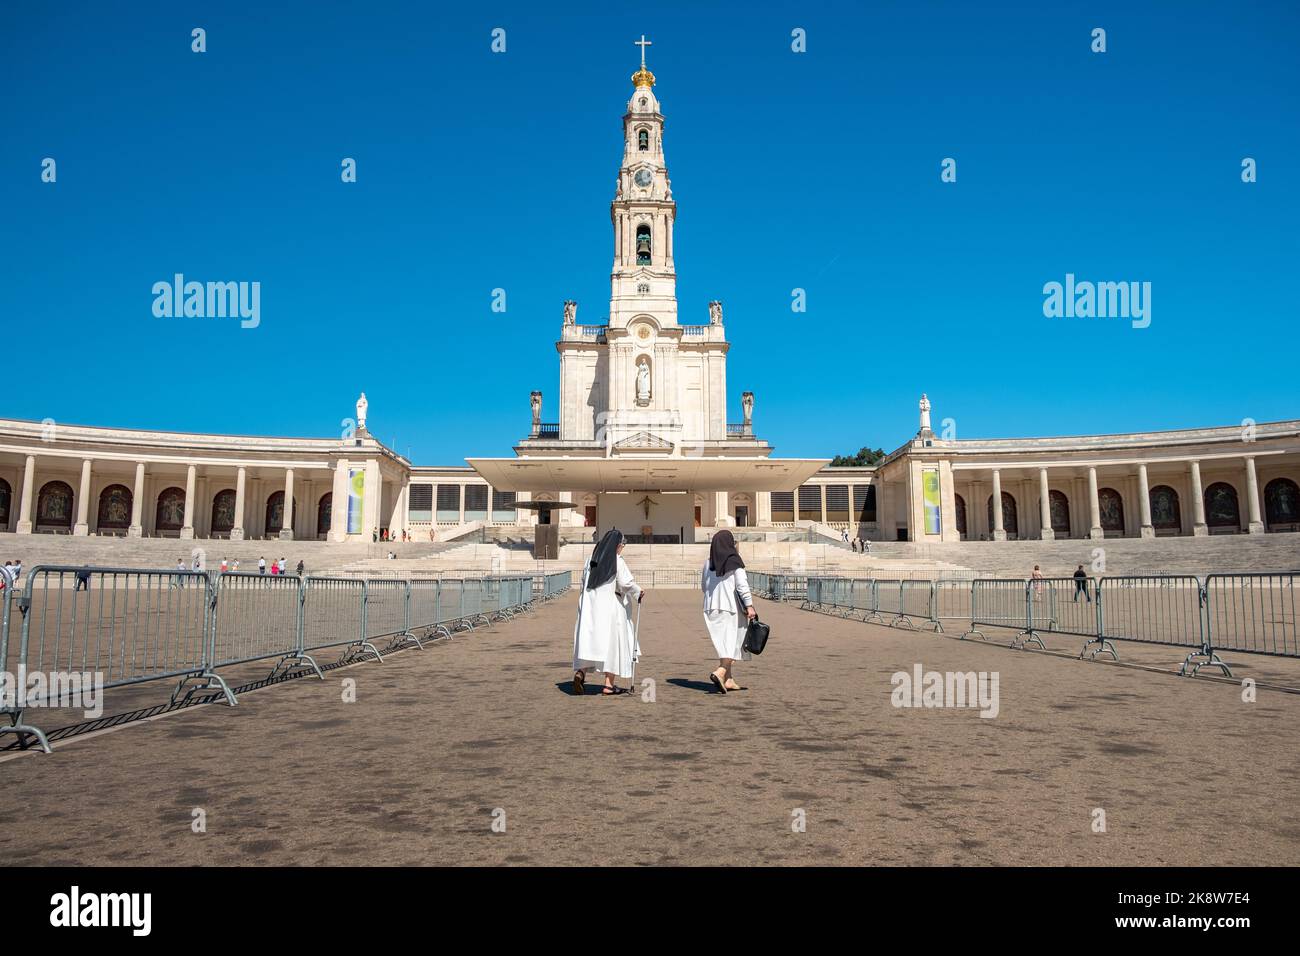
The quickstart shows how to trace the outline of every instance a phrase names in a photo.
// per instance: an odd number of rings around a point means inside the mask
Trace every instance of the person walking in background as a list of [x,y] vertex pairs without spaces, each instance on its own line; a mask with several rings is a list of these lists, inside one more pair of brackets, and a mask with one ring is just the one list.
[[710,679],[719,693],[743,690],[732,677],[732,663],[738,659],[748,661],[752,656],[742,647],[748,622],[757,616],[743,563],[730,530],[722,529],[712,537],[709,556],[702,570],[703,614],[707,630],[719,660],[719,667],[710,674]]
[[233,560],[232,570],[237,573],[239,571],[240,563],[237,558]]
[[220,573],[226,573],[229,569],[227,558],[223,558],[220,564]]
[[1034,591],[1034,595],[1036,600],[1041,598],[1044,578],[1039,565],[1034,565],[1031,575],[1031,585]]
[[181,588],[185,586],[185,574],[186,570],[183,559],[178,558],[175,570],[175,575],[172,580],[171,587],[176,588]]
[[644,592],[636,583],[621,553],[625,546],[623,533],[611,528],[599,542],[583,575],[574,634],[573,676],[572,689],[575,695],[584,694],[586,672],[592,669],[605,674],[603,696],[611,696],[626,693],[625,689],[615,685],[615,678],[631,678],[640,647],[632,622],[630,601],[641,602]]
[[1088,577],[1081,563],[1074,573],[1073,577],[1075,585],[1075,591],[1072,599],[1077,603],[1080,594],[1082,593],[1088,603],[1092,603],[1088,587]]
[[12,567],[14,583],[15,587],[19,585],[22,573],[22,559],[20,558],[14,560]]
[[303,576],[305,572],[305,568],[304,561],[300,559],[300,561],[298,562],[296,570],[299,577]]
[[280,572],[278,560],[273,559],[272,563],[270,567],[270,572],[271,576],[278,576]]
[[74,592],[84,590],[88,591],[91,573],[88,568],[83,567],[75,572],[76,584],[74,588]]
[[266,574],[266,562],[264,556],[260,556],[258,564],[259,574],[264,575]]
[[12,590],[15,586],[16,580],[13,569],[12,561],[6,561],[3,567],[0,567],[0,591]]

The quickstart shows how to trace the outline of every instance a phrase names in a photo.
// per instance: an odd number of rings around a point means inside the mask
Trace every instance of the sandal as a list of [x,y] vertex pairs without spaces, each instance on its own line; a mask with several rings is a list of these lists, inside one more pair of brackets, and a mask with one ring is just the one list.
[[601,696],[615,696],[628,693],[626,689],[616,685],[612,687],[604,687],[601,692]]
[[748,688],[740,685],[734,682],[734,680],[729,683],[734,686],[723,685],[727,687],[728,692],[735,692],[747,690]]
[[716,672],[711,672],[709,676],[717,691],[718,692],[725,695],[728,691],[722,680],[720,680]]
[[575,670],[572,683],[572,691],[574,695],[585,695],[585,672]]

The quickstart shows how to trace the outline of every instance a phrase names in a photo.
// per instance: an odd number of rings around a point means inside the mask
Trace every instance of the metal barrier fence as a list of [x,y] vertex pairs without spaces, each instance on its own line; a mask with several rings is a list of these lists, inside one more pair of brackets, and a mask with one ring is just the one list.
[[1030,618],[1029,582],[1024,579],[976,579],[972,582],[971,603],[971,627],[961,638],[977,635],[985,641],[988,637],[980,630],[980,626],[994,626],[1018,629],[1018,633],[1012,644],[1018,648],[1031,640],[1044,647],[1043,642],[1034,635]]
[[[48,739],[40,729],[22,721],[31,706],[72,706],[72,698],[89,679],[97,691],[165,679],[177,680],[171,703],[203,690],[218,691],[232,707],[238,700],[217,669],[276,658],[270,677],[295,668],[310,669],[323,679],[322,670],[308,651],[345,647],[344,660],[369,654],[383,661],[373,641],[389,637],[388,650],[420,642],[414,631],[446,633],[458,622],[468,626],[509,617],[534,601],[531,575],[448,581],[343,578],[226,572],[210,575],[191,571],[41,566],[30,571],[21,595],[7,589],[0,597],[0,713],[10,718],[0,733],[15,733],[24,747],[31,736],[49,753]],[[548,576],[543,588],[556,595],[568,587],[568,572]],[[55,678],[29,688],[21,675],[39,673]],[[23,687],[8,685],[16,674]]]
[[310,667],[323,680],[323,674],[314,660],[303,653],[300,610],[302,582],[296,575],[267,576],[254,573],[220,572],[209,588],[209,661],[212,669],[273,658],[280,659],[272,670],[273,675],[282,667]]
[[[1117,660],[1118,655],[1113,642],[1120,640],[1194,648],[1184,663],[1184,669],[1207,649],[1203,613],[1204,596],[1199,580],[1192,576],[1164,575],[1127,575],[1101,578],[1097,591],[1099,610],[1097,634],[1092,643],[1099,643],[1099,651],[1108,651]],[[1205,663],[1226,667],[1209,651]]]
[[1297,629],[1300,600],[1296,597],[1300,572],[1282,572],[1257,574],[1210,574],[1205,582],[1205,646],[1215,649],[1293,657],[1300,656],[1300,634]]

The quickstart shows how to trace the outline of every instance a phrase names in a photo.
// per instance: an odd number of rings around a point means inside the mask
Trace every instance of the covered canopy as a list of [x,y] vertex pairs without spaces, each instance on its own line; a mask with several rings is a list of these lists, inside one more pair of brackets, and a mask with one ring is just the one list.
[[494,488],[501,491],[536,492],[594,491],[599,492],[653,490],[666,491],[792,491],[829,463],[829,459],[776,459],[761,457],[713,457],[707,458],[648,456],[619,456],[615,457],[532,457],[467,459],[468,464]]

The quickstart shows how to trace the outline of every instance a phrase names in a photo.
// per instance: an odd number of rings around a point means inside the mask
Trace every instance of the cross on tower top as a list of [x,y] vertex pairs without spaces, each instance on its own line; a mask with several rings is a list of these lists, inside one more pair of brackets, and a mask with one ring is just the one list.
[[634,41],[634,45],[638,45],[641,49],[641,69],[644,70],[646,69],[645,55],[647,46],[652,45],[652,41],[647,41],[643,33],[639,41]]

